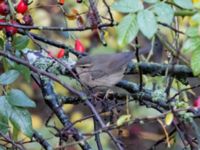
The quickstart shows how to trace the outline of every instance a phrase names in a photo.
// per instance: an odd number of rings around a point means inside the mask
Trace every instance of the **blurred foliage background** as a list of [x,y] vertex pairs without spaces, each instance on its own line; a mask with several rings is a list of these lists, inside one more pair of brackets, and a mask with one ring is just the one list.
[[[69,15],[68,17],[64,16],[56,0],[33,0],[32,4],[29,7],[29,11],[33,18],[34,25],[44,26],[77,27],[78,25],[77,21],[70,17],[74,12],[83,13],[87,11],[88,7],[86,3],[77,3],[76,0],[66,0],[63,8]],[[107,45],[105,48],[100,41],[96,32],[95,31],[67,32],[44,31],[32,30],[32,32],[55,41],[61,42],[74,47],[75,39],[79,39],[85,47],[87,52],[93,55],[103,53],[112,53],[126,50],[127,49],[133,49],[130,45],[122,48],[117,42],[117,34],[114,26],[113,28],[108,28],[105,32],[105,38]],[[33,128],[40,132],[51,144],[58,145],[58,139],[53,135],[54,129],[48,128],[45,127],[45,123],[51,114],[51,112],[44,102],[40,89],[33,81],[26,82],[22,79],[15,82],[13,86],[21,89],[36,102],[37,106],[36,108],[30,110],[32,116]],[[139,125],[129,126],[121,129],[121,135],[125,143],[129,147],[126,149],[136,149],[140,150],[144,149],[160,138],[164,136],[162,128],[157,121],[155,122]],[[63,106],[66,113],[70,116],[70,120],[73,122],[80,119],[89,114],[88,110],[83,104],[75,105],[68,104]],[[131,115],[139,117],[152,116],[159,114],[152,109],[148,109],[132,102],[129,105]],[[93,131],[93,123],[92,119],[87,119],[74,125],[84,133],[89,133]],[[157,86],[163,87],[163,77],[145,77],[146,83],[146,87],[150,88],[153,86],[152,81],[156,82]],[[185,31],[188,26],[195,25],[195,22],[189,17],[183,17],[179,19],[181,31]],[[101,134],[104,150],[110,150],[113,148],[108,136],[104,134]],[[68,91],[59,84],[55,84],[54,87],[57,93],[63,95],[69,95]],[[56,56],[59,50],[58,48],[41,43],[52,55]],[[41,149],[40,144],[30,143],[26,145],[27,149],[32,150]],[[105,7],[100,0],[99,0],[97,6],[102,16],[105,16]],[[165,34],[167,39],[172,40],[172,32],[166,28],[162,28],[162,33]],[[112,10],[115,22],[119,22],[124,15]],[[141,36],[141,47],[150,47],[151,42]],[[51,120],[49,124],[53,125],[54,124],[62,129],[62,126],[55,116]],[[67,82],[76,87],[80,86],[74,80],[64,77]],[[151,60],[155,62],[160,60],[157,59],[161,57],[165,61],[167,57],[167,53],[163,50],[163,55]],[[97,147],[94,138],[88,139],[92,147]],[[32,49],[37,49],[37,47],[31,40],[28,47]],[[71,146],[67,150],[74,150],[80,148]],[[179,146],[177,145],[169,149],[179,150]],[[21,139],[29,139],[22,134],[19,134]],[[115,0],[107,0],[108,4],[111,5]],[[139,76],[134,76],[134,80],[137,82]],[[84,17],[82,24],[87,24],[86,20]],[[200,0],[193,0],[194,3],[200,2]],[[194,93],[191,93],[191,98],[195,97]],[[189,100],[187,96],[184,96],[185,100]],[[184,40],[184,36],[179,37]],[[75,59],[73,55],[70,58]],[[125,105],[123,110],[127,109]],[[175,86],[173,91],[176,91]],[[164,147],[159,148],[164,150]],[[120,134],[117,131],[116,134]],[[175,141],[169,141],[173,143]]]

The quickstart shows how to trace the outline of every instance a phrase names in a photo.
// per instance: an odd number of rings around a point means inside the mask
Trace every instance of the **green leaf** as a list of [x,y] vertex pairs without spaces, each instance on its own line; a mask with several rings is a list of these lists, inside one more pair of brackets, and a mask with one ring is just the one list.
[[8,102],[7,104],[4,96],[0,96],[0,131],[4,133],[7,133],[8,132],[9,124],[8,126],[8,121],[9,115],[7,111],[10,107],[9,108]]
[[36,107],[36,106],[35,102],[31,100],[28,96],[25,95],[23,91],[17,89],[12,89],[9,93],[8,92],[7,99],[11,105],[15,106],[24,107]]
[[149,38],[149,39],[153,37],[157,30],[157,24],[156,19],[154,15],[151,11],[147,10],[143,10],[139,12],[137,16],[137,20],[139,27],[139,28],[144,35],[148,38]]
[[0,131],[5,134],[6,134],[9,130],[8,118],[4,118],[6,117],[0,115]]
[[33,133],[32,124],[31,116],[28,111],[24,108],[20,108],[15,106],[12,106],[6,98],[5,96],[0,96],[0,115],[4,117],[5,118],[9,119],[15,128],[21,131],[26,135],[30,137],[31,137]]
[[193,7],[196,9],[200,9],[200,2],[199,1],[194,3],[193,2]]
[[186,32],[186,35],[190,37],[196,37],[200,35],[197,27],[189,27]]
[[191,66],[194,76],[196,76],[200,75],[200,49],[193,51],[191,59]]
[[6,119],[8,119],[10,114],[9,113],[11,109],[11,107],[9,103],[7,101],[5,97],[6,96],[0,96],[0,115]]
[[0,150],[6,150],[5,146],[0,146]]
[[141,1],[139,0],[119,0],[115,2],[111,5],[111,8],[120,12],[127,13],[133,13],[138,11],[142,9],[143,9],[143,5]]
[[4,42],[3,38],[0,37],[0,48],[2,48],[3,50],[4,46]]
[[120,126],[130,121],[131,117],[131,115],[123,115],[121,116],[120,116],[116,123],[118,127],[119,126]]
[[118,44],[122,46],[123,46],[131,42],[136,36],[139,30],[138,27],[135,14],[130,14],[126,16],[125,16],[121,21],[119,25],[117,26],[118,40]]
[[154,5],[152,10],[157,16],[157,21],[161,21],[160,22],[168,24],[168,25],[172,23],[174,15],[174,11],[171,7],[170,5],[163,3],[159,3],[155,5]]
[[22,50],[27,47],[28,43],[29,43],[29,39],[28,36],[15,36],[13,40],[13,44],[14,48],[18,50]]
[[195,38],[190,38],[186,40],[186,41],[183,45],[183,52],[187,53],[192,52],[198,49],[200,49],[200,37],[193,37]]
[[200,19],[200,13],[197,13],[193,15],[191,19],[192,19],[192,21],[196,24],[198,24]]
[[25,109],[23,108],[16,107],[12,107],[12,111],[10,116],[10,120],[14,127],[19,130],[23,132],[21,133],[23,133],[29,137],[32,137],[33,132],[32,125],[32,121],[30,113]]
[[6,96],[0,96],[0,125],[1,131],[6,132],[7,132],[7,131],[9,127],[8,121],[10,114],[11,107],[9,103],[7,101],[5,97]]
[[172,112],[170,112],[166,114],[165,119],[165,123],[167,126],[171,125],[172,121],[173,123],[174,117],[174,116]]
[[192,9],[193,7],[192,0],[174,0],[174,3],[183,8],[188,9]]
[[30,82],[31,77],[31,73],[29,68],[23,65],[21,65],[15,64],[15,67],[14,68],[21,73],[21,74],[25,79],[27,82]]
[[144,2],[151,3],[156,3],[158,1],[156,0],[144,0]]
[[18,71],[14,70],[10,70],[0,75],[0,84],[5,85],[7,85],[13,83],[19,76],[20,75]]

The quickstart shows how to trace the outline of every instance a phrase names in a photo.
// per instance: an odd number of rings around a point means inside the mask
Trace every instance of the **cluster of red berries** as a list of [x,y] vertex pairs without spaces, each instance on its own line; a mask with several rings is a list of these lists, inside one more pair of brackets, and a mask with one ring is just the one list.
[[[15,7],[14,7],[17,14],[21,14],[22,17],[20,18],[15,17],[17,21],[13,20],[8,21],[12,24],[18,24],[29,25],[33,25],[33,21],[31,16],[27,13],[28,9],[28,0],[19,0]],[[0,0],[0,15],[3,16],[11,15],[10,12],[10,7],[7,1],[3,0]],[[9,26],[0,26],[0,30],[5,29],[5,31],[7,35],[11,36],[17,33],[18,30],[17,27]],[[75,44],[74,46],[76,51],[80,52],[81,53],[85,52],[85,48],[81,41],[78,39],[75,40]],[[63,58],[65,54],[65,50],[64,49],[60,49],[56,57],[59,58]],[[1,19],[0,18],[0,23],[7,22],[5,18]],[[60,0],[60,4],[64,4],[64,0]],[[50,55],[51,57],[51,54]]]
[[[85,52],[85,48],[81,41],[78,39],[76,39],[75,42],[75,46],[74,46],[76,51],[81,52],[79,53],[84,53]],[[61,48],[60,48],[56,56],[55,57],[57,58],[63,58],[65,55],[65,50]],[[49,56],[49,57],[53,57],[55,56],[52,55],[50,51]]]
[[[0,20],[1,23],[6,22],[10,22],[12,24],[16,24],[20,23],[18,24],[29,25],[33,25],[33,21],[31,16],[28,13],[27,15],[28,5],[28,0],[19,0],[19,1],[15,6],[15,10],[17,14],[21,14],[22,18],[20,19],[16,18],[16,20],[11,20],[7,21],[5,18],[1,19]],[[12,6],[9,6],[8,2],[4,0],[0,0],[0,15],[3,16],[11,15],[10,12],[10,7]],[[16,34],[18,29],[16,27],[10,26],[0,26],[0,30],[1,29],[5,28],[5,31],[7,35],[11,36],[15,34]]]

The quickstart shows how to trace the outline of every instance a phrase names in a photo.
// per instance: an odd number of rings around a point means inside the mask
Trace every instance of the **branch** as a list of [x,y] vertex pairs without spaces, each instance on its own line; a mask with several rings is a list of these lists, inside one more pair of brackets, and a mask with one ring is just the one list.
[[[34,38],[34,39],[47,44],[60,48],[62,48],[68,51],[69,52],[70,52],[78,57],[80,56],[84,56],[87,54],[85,53],[81,53],[77,51],[76,51],[71,47],[59,42],[54,41],[56,40],[51,40],[38,35],[31,32],[28,33]],[[24,35],[28,34],[24,31],[22,30],[21,30],[19,30],[18,33]]]
[[56,31],[66,31],[75,32],[80,31],[93,30],[97,28],[101,30],[102,28],[105,29],[107,27],[111,27],[115,25],[116,24],[110,23],[99,24],[97,27],[88,26],[76,28],[63,27],[59,27],[55,26],[56,27],[40,26],[31,26],[27,25],[13,24],[9,22],[0,22],[0,26],[9,26],[18,28],[20,29],[29,30],[33,29],[31,30],[41,30]]
[[174,77],[184,78],[187,77],[194,77],[194,76],[191,69],[188,67],[184,65],[175,65],[165,64],[151,63],[147,63],[141,62],[143,63],[131,63],[129,64],[127,69],[126,74],[135,74],[139,73],[139,67],[142,70],[143,74],[148,74],[152,76],[158,76],[163,75],[163,77],[168,69],[168,74],[169,74]]
[[[80,143],[78,143],[83,150],[91,150],[91,149],[90,145],[89,145],[84,137],[81,132],[79,132],[76,128],[72,127],[72,124],[67,116],[66,114],[65,116],[64,110],[60,107],[58,99],[53,89],[51,82],[47,81],[46,80],[41,78],[41,87],[40,87],[42,90],[43,96],[47,105],[51,108],[56,115],[62,123],[64,126],[64,128],[68,128],[70,126],[71,128],[69,129],[72,134],[73,138],[77,141]],[[79,142],[80,141],[82,142]]]
[[23,65],[27,67],[33,72],[34,72],[39,75],[43,75],[53,80],[54,81],[58,82],[60,84],[68,90],[73,94],[77,95],[79,97],[84,101],[88,98],[87,97],[83,92],[80,92],[76,90],[67,84],[62,82],[62,81],[58,79],[56,75],[49,73],[43,70],[37,69],[39,68],[32,66],[34,65],[28,64],[30,63],[26,61],[16,57],[4,51],[0,51],[0,55],[5,57],[15,62]]
[[52,146],[41,136],[38,132],[34,131],[33,135],[33,139],[34,137],[36,141],[41,144],[42,147],[46,150],[53,150]]

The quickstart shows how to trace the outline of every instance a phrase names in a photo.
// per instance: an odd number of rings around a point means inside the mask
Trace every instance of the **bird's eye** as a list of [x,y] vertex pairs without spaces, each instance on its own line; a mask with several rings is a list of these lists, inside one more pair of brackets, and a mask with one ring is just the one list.
[[81,66],[83,69],[89,67],[87,66]]
[[79,66],[82,68],[90,68],[91,66],[91,64],[84,64]]

